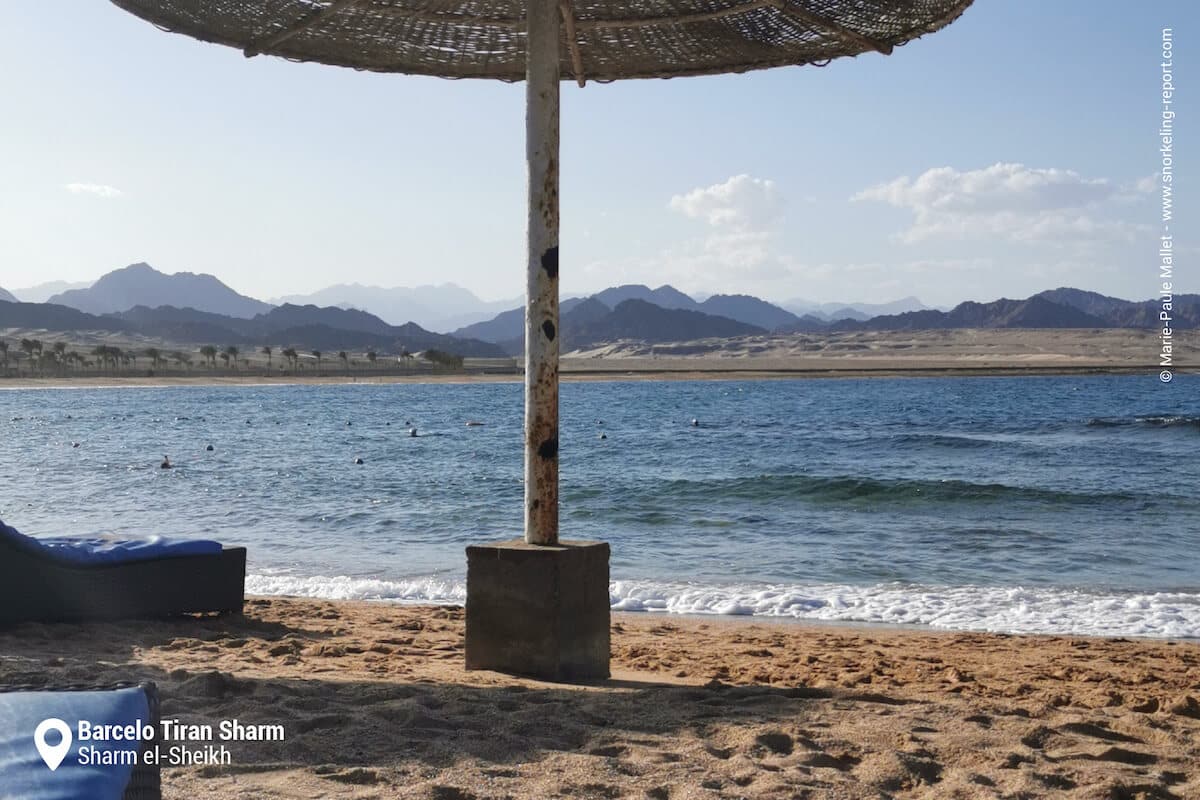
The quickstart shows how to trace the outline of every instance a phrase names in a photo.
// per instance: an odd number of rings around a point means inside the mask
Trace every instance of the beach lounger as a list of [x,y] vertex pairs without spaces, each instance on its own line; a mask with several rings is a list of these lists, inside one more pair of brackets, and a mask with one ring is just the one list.
[[[36,688],[0,686],[0,797],[47,800],[161,800],[161,771],[156,759],[144,756],[157,745],[160,716],[157,690],[153,683],[95,688]],[[136,726],[154,735],[153,739],[128,741],[80,741],[77,732],[80,721],[102,725]],[[61,720],[73,734],[69,747],[62,747],[64,741],[59,734],[44,734],[45,742],[60,748],[47,754],[56,767],[52,771],[36,742],[37,731],[44,720]]]
[[245,548],[229,548],[212,541],[164,539],[160,537],[131,541],[112,541],[104,539],[37,539],[23,535],[0,521],[0,625],[34,620],[43,622],[157,618],[200,612],[240,613],[243,606],[246,554]]

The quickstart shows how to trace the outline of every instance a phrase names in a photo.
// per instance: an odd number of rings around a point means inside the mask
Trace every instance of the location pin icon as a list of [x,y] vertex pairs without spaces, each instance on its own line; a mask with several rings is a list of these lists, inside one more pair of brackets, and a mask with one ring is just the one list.
[[[62,720],[55,718],[49,718],[40,723],[34,732],[34,741],[39,754],[51,771],[55,771],[63,761],[69,752],[72,742],[72,734],[69,726]],[[57,744],[52,745],[47,742],[47,734],[52,731],[60,733],[61,741]]]

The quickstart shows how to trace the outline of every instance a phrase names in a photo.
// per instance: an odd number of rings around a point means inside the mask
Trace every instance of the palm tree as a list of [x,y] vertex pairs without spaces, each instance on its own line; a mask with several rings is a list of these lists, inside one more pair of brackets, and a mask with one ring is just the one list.
[[178,365],[190,368],[191,364],[191,356],[181,351],[173,351],[170,356]]
[[261,350],[262,354],[266,355],[268,361],[268,365],[267,369],[270,370],[272,365],[272,361],[273,351],[272,347],[268,346],[264,346]]
[[8,366],[8,356],[9,346],[7,342],[3,340],[0,340],[0,359],[2,359],[4,369],[7,370]]
[[343,364],[343,368],[348,372],[349,371],[348,360],[348,356],[347,352],[343,350],[344,351],[339,351],[338,356],[339,360],[341,360]]
[[321,366],[322,354],[320,350],[314,350],[310,352],[317,361],[317,369],[320,373]]
[[145,355],[152,360],[152,366],[157,369],[162,359],[162,353],[158,348],[150,347],[145,350]]
[[215,367],[217,352],[216,346],[206,345],[199,349],[200,354],[209,362],[212,367]]
[[35,352],[40,355],[42,348],[42,344],[39,340],[23,338],[20,341],[20,347],[26,354],[30,363],[30,372],[32,373],[34,362],[34,356]]
[[228,369],[230,361],[231,355],[227,352],[221,352],[219,355],[223,362],[226,368]]
[[55,364],[57,372],[61,375],[65,373],[65,368],[67,363],[66,354],[67,343],[63,341],[56,341],[52,346],[52,359]]
[[366,357],[369,363],[373,366],[376,364],[377,358],[377,353],[374,351],[369,351],[366,353]]
[[282,356],[288,361],[293,371],[295,371],[298,354],[294,348],[286,348],[281,351]]
[[225,348],[224,353],[224,360],[228,366],[231,360],[235,369],[236,369],[238,360],[239,350],[240,349],[235,346],[230,345]]
[[104,345],[93,347],[91,353],[96,359],[97,368],[101,370],[107,361],[107,354],[108,348]]

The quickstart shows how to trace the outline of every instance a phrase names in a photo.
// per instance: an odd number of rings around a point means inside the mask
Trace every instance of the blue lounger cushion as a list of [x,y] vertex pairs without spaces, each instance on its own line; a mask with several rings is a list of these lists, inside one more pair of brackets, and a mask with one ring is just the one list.
[[218,541],[173,539],[153,535],[143,539],[121,540],[102,538],[48,538],[40,539],[24,535],[0,521],[0,535],[34,555],[41,555],[61,563],[81,566],[128,563],[163,558],[187,556],[221,554],[223,547]]
[[[141,741],[78,741],[77,733],[81,719],[93,724],[134,725],[142,727],[152,724],[149,702],[142,687],[108,691],[41,691],[0,693],[0,800],[81,800],[121,800],[130,781],[134,764],[101,765],[108,761],[121,761],[130,759],[89,755],[88,765],[80,764],[80,747],[91,747],[94,751],[141,751]],[[51,771],[40,756],[33,736],[40,723],[49,718],[56,718],[66,723],[74,736],[70,748],[57,770]],[[57,733],[51,743],[58,744]]]

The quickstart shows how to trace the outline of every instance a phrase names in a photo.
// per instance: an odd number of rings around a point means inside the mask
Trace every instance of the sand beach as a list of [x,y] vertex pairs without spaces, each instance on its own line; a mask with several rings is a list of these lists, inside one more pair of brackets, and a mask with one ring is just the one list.
[[559,685],[463,669],[463,612],[460,608],[250,597],[244,617],[80,625],[23,625],[0,631],[0,682],[43,685],[154,679],[160,687],[164,716],[192,725],[235,719],[246,725],[284,725],[284,741],[230,742],[231,764],[164,769],[164,798],[421,798],[431,800],[567,798],[1081,798],[1200,798],[1200,646],[1196,641],[1044,637],[820,626],[622,613],[613,615],[613,679],[592,686]]

